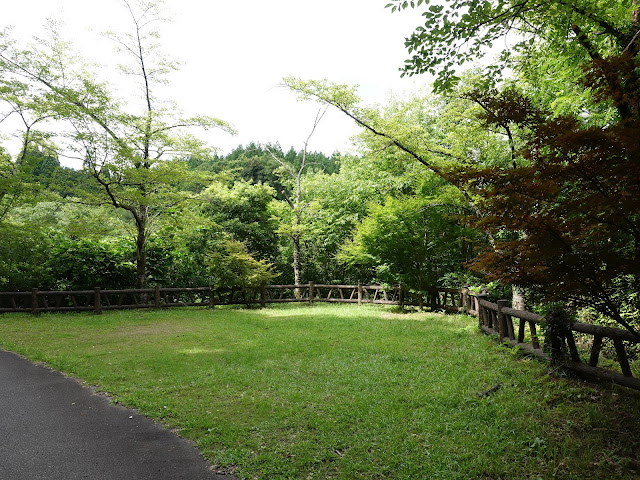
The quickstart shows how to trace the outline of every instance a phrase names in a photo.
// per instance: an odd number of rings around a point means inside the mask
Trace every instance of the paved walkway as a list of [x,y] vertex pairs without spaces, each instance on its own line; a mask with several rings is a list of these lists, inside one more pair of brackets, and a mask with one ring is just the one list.
[[95,393],[78,382],[48,368],[34,364],[15,354],[0,350],[0,480],[70,480],[81,479],[104,480],[172,480],[176,479],[199,480],[233,480],[234,476],[214,474],[192,444],[132,410],[110,404],[106,396]]

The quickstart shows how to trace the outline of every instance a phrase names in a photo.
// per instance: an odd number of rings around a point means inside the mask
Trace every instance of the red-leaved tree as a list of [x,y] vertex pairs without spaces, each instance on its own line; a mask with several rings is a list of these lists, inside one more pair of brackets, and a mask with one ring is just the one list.
[[487,124],[514,123],[526,127],[531,133],[520,153],[526,161],[510,170],[495,168],[476,170],[461,168],[449,173],[450,181],[473,188],[481,198],[482,215],[475,218],[475,224],[484,230],[492,232],[497,240],[494,248],[485,251],[473,264],[473,268],[486,272],[495,279],[536,290],[547,300],[571,301],[575,305],[589,306],[606,315],[637,335],[639,330],[640,258],[640,84],[635,50],[618,56],[594,59],[586,72],[585,81],[596,93],[596,102],[611,102],[619,113],[617,122],[601,127],[589,126],[579,117],[555,117],[532,107],[525,97],[516,95],[501,96],[502,107],[493,109],[499,115],[486,115]]

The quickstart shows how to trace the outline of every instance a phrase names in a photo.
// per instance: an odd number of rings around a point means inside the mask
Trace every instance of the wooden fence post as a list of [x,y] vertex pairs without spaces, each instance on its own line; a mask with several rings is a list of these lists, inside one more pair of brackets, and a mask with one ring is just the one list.
[[362,284],[360,282],[358,285],[358,305],[360,305],[362,304],[363,288]]
[[545,322],[546,326],[545,331],[545,344],[550,344],[551,350],[551,363],[556,364],[561,363],[564,359],[565,342],[566,340],[567,330],[570,329],[570,325],[566,324],[566,317],[562,309],[558,308],[550,311],[546,316]]
[[398,303],[401,310],[405,309],[404,308],[404,298],[403,285],[401,282],[398,287],[399,290],[398,295]]
[[261,285],[260,296],[261,309],[266,307],[266,290],[265,285]]
[[309,303],[313,303],[314,301],[314,293],[315,295],[314,288],[314,284],[313,282],[309,282]]
[[498,325],[499,341],[502,342],[508,332],[508,329],[505,333],[506,327],[506,320],[504,314],[502,313],[502,309],[507,306],[509,302],[506,300],[497,300],[498,309],[498,313],[497,318]]
[[591,350],[589,365],[592,367],[597,367],[600,352],[602,348],[603,342],[603,335],[595,335],[594,338]]
[[94,290],[94,309],[95,313],[100,313],[102,312],[101,299],[101,288],[99,287],[95,287]]
[[34,316],[38,314],[38,290],[39,289],[35,288],[33,290],[32,288],[31,301],[32,305],[31,312]]
[[480,304],[480,300],[486,300],[488,296],[487,294],[479,294],[475,296],[477,314],[479,321],[479,326],[481,327],[484,325],[488,327],[489,326],[486,317],[486,312],[484,307]]
[[623,341],[619,339],[614,339],[614,345],[622,372],[625,377],[633,377],[632,371],[630,367],[629,361],[624,347]]
[[461,295],[461,302],[460,309],[461,313],[468,313],[470,309],[469,300],[469,289],[466,285],[462,288]]
[[160,293],[160,289],[159,285],[157,285],[155,286],[154,297],[154,307],[157,309],[161,308],[160,307],[160,298],[161,300]]

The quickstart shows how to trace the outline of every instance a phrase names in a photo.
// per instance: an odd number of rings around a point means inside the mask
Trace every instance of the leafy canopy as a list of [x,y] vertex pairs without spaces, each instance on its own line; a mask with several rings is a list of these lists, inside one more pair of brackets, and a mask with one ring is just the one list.
[[[635,3],[631,0],[562,0],[551,2],[544,0],[455,0],[444,2],[425,0],[410,1],[394,0],[387,5],[393,12],[411,8],[422,8],[424,21],[404,42],[411,56],[401,69],[403,75],[430,73],[437,76],[434,86],[437,91],[449,90],[461,79],[456,69],[463,64],[479,59],[497,49],[499,60],[489,67],[491,80],[497,80],[505,68],[512,67],[519,56],[527,56],[532,47],[539,42],[545,44],[545,55],[559,57],[568,65],[578,69],[591,55],[589,49],[602,55],[604,51],[620,54],[632,41],[636,32],[633,26],[632,14]],[[494,47],[499,44],[504,45],[501,49]]]

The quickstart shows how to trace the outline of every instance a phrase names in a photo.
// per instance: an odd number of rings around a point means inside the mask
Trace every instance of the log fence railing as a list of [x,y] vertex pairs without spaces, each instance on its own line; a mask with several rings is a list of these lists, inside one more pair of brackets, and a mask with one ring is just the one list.
[[[493,303],[488,301],[485,295],[472,295],[468,288],[456,289],[435,287],[419,292],[408,291],[400,285],[389,287],[378,285],[339,285],[309,283],[301,285],[268,285],[260,287],[232,287],[216,286],[193,288],[156,288],[129,290],[96,289],[77,291],[42,291],[34,289],[30,292],[0,292],[0,313],[21,312],[36,314],[47,312],[92,311],[98,313],[109,310],[147,308],[166,308],[191,306],[214,307],[220,305],[264,305],[273,303],[314,302],[372,304],[414,306],[449,312],[467,313],[478,318],[479,328],[487,334],[496,335],[500,342],[519,348],[543,359],[558,362],[581,375],[611,382],[640,391],[640,378],[633,376],[626,346],[640,344],[640,338],[625,330],[576,322],[565,328],[555,338],[543,337],[540,331],[543,317],[534,313],[510,308],[504,300]],[[599,366],[603,342],[612,342],[621,372]],[[581,340],[582,356],[575,339],[578,335]],[[550,355],[542,346],[548,342],[551,347]]]
[[[464,308],[470,314],[478,317],[480,327],[485,333],[498,336],[499,341],[524,350],[540,358],[560,364],[582,376],[611,382],[640,391],[640,378],[634,377],[630,364],[627,346],[640,344],[640,338],[626,330],[574,322],[564,328],[554,329],[555,337],[551,337],[549,329],[543,342],[548,342],[550,354],[541,348],[540,327],[545,320],[543,316],[531,312],[518,310],[508,307],[506,300],[500,300],[496,303],[489,302],[484,295],[465,295]],[[605,341],[613,343],[621,372],[599,366],[601,350]],[[579,349],[576,339],[579,335],[583,340]]]
[[23,312],[35,314],[47,312],[77,312],[90,311],[99,312],[107,310],[144,308],[163,308],[191,306],[242,305],[265,305],[271,303],[304,302],[326,302],[398,304],[401,295],[399,287],[386,288],[379,285],[329,285],[308,283],[303,285],[268,285],[261,287],[233,287],[217,286],[190,288],[106,289],[97,288],[90,290],[62,291],[47,291],[35,289],[29,292],[0,292],[0,313]]
[[164,308],[190,306],[243,305],[264,305],[272,303],[314,302],[402,305],[411,305],[454,312],[460,311],[462,305],[459,290],[442,288],[431,288],[419,293],[409,292],[400,285],[389,287],[378,285],[345,285],[315,284],[311,282],[307,284],[268,285],[260,287],[234,287],[216,286],[191,288],[105,289],[97,288],[90,290],[68,291],[47,291],[34,289],[30,292],[0,292],[0,313],[21,312],[36,314],[47,312],[90,311],[99,312],[108,310],[146,308]]

